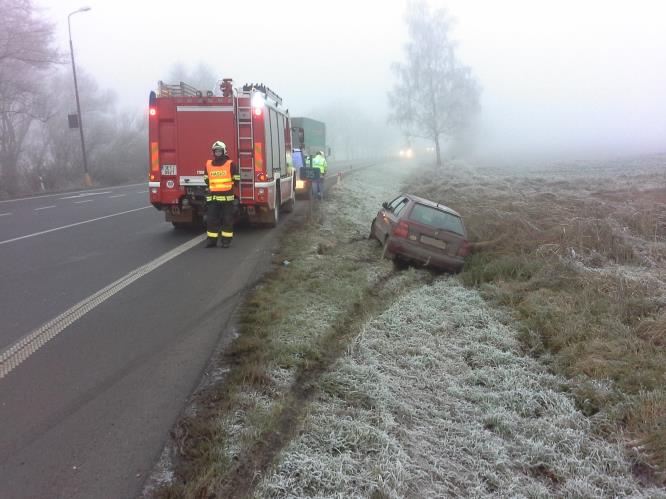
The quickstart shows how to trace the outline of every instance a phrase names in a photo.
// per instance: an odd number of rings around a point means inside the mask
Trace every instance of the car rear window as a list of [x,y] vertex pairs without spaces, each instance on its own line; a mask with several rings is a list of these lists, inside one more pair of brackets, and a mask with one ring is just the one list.
[[416,203],[413,208],[408,219],[422,224],[432,226],[436,228],[453,232],[464,236],[464,230],[462,220],[457,216],[439,209],[421,204]]

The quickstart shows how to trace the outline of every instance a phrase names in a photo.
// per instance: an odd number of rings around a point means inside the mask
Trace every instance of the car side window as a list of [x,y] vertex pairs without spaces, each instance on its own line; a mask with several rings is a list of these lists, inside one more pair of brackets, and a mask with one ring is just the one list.
[[407,198],[403,198],[400,204],[397,205],[394,210],[394,214],[397,216],[402,212],[407,205],[408,200]]
[[402,203],[407,200],[403,196],[399,196],[399,197],[395,199],[389,203],[389,210],[395,213],[395,209]]

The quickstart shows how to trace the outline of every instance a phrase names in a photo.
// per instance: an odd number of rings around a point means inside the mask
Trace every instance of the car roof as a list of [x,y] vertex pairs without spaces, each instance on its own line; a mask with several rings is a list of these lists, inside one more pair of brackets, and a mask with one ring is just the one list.
[[414,201],[431,207],[440,209],[458,217],[462,218],[461,215],[454,210],[440,203],[437,203],[415,195],[409,194],[403,194]]

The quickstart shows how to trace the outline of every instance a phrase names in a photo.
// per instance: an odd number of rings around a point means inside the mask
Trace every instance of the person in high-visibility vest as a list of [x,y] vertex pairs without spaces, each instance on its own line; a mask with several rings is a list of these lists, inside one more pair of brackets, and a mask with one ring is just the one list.
[[219,238],[224,249],[229,247],[233,237],[234,211],[234,183],[240,180],[238,168],[228,157],[226,145],[221,141],[217,141],[212,145],[213,159],[206,162],[204,181],[208,187],[206,195],[207,235],[206,248],[215,247]]
[[322,151],[318,151],[311,161],[312,168],[318,168],[320,171],[320,179],[316,183],[317,190],[316,195],[318,199],[322,199],[323,193],[323,187],[324,177],[326,173],[327,169],[327,164],[326,160]]

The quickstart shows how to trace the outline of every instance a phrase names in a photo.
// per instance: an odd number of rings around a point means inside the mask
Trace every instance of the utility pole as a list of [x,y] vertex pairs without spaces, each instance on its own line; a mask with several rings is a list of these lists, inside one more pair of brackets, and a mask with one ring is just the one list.
[[92,186],[92,180],[88,170],[87,157],[84,138],[82,118],[81,112],[77,78],[74,57],[73,46],[71,32],[71,24],[70,20],[71,16],[77,13],[89,11],[91,7],[83,7],[71,13],[68,16],[69,42],[72,66],[75,90],[75,94],[77,110],[78,122],[83,160],[84,176],[84,185],[88,187]]

